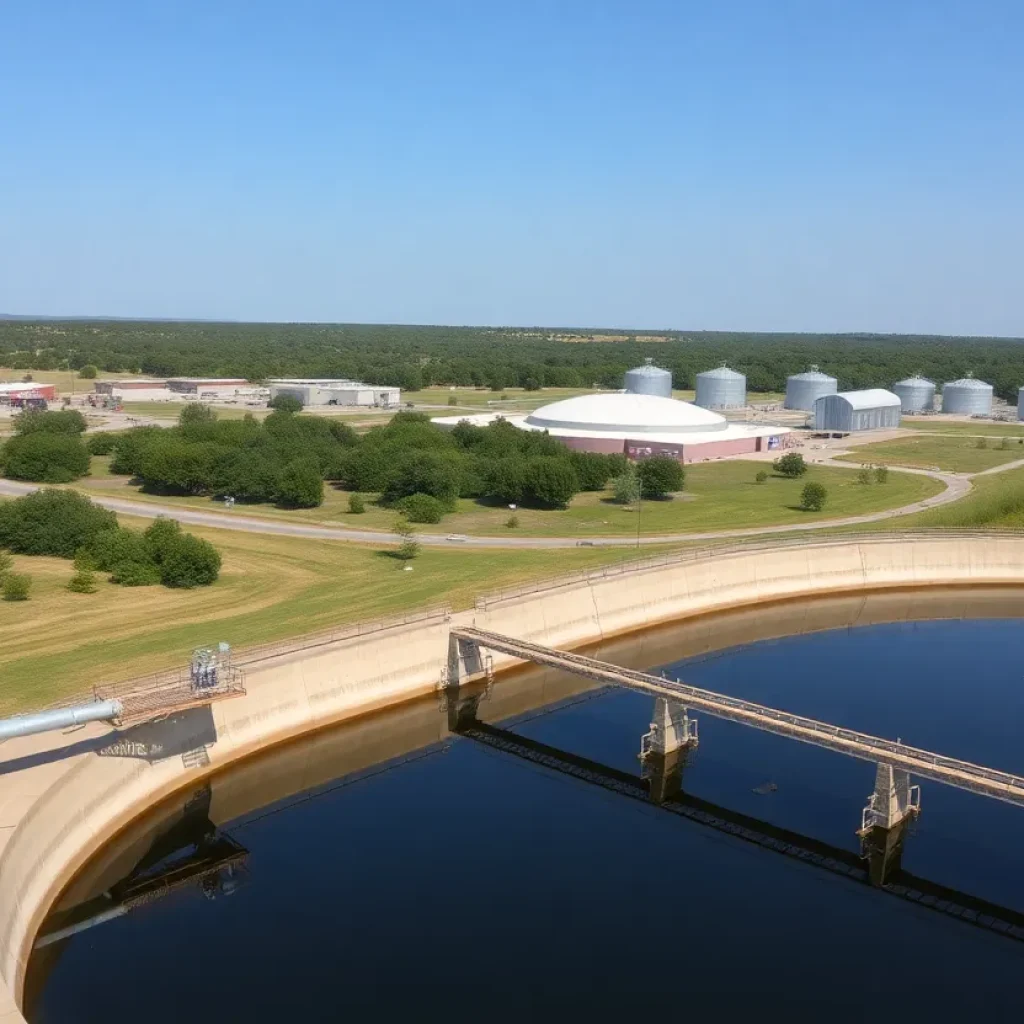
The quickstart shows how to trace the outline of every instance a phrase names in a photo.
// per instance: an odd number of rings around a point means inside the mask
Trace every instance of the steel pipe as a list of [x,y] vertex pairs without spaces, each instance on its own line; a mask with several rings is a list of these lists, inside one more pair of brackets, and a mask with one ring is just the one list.
[[109,721],[120,717],[123,711],[123,704],[118,700],[108,700],[0,720],[0,741],[74,726],[94,721]]

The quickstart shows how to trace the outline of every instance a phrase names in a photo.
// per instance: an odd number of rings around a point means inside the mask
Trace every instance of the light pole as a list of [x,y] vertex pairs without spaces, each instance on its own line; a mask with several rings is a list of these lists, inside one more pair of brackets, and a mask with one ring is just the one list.
[[636,547],[638,551],[640,547],[641,529],[642,491],[638,481],[637,514],[637,526]]

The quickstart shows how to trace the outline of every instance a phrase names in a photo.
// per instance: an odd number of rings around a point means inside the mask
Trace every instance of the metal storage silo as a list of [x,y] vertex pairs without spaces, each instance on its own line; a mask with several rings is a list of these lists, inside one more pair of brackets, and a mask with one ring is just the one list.
[[1018,420],[1024,421],[1024,387],[1019,388],[1018,405]]
[[705,409],[725,409],[746,407],[746,375],[731,370],[724,364],[713,370],[703,372],[696,374],[696,395],[694,404]]
[[672,376],[670,372],[654,366],[652,359],[647,358],[644,366],[635,368],[626,372],[624,379],[624,388],[628,393],[651,395],[668,398],[672,398]]
[[969,376],[944,384],[942,390],[942,412],[946,413],[975,416],[987,416],[991,414],[993,395],[993,387],[989,384]]
[[894,384],[892,390],[900,397],[902,413],[921,413],[933,411],[936,387],[935,383],[919,375],[911,377]]
[[813,411],[816,399],[837,393],[837,379],[819,371],[818,365],[812,365],[809,371],[791,376],[787,379],[784,409]]

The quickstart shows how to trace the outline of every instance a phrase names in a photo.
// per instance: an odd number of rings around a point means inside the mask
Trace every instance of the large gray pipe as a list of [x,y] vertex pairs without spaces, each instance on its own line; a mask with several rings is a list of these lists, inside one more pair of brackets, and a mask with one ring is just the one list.
[[110,700],[0,720],[0,741],[8,739],[61,729],[89,722],[110,720],[120,717],[123,711],[123,704],[117,700]]

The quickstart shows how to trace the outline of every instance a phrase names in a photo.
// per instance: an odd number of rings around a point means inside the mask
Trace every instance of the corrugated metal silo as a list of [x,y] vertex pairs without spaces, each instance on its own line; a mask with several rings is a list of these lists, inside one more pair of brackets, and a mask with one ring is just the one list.
[[961,379],[943,384],[942,392],[942,413],[976,416],[987,416],[991,414],[993,395],[993,387],[989,384],[968,376]]
[[628,393],[652,395],[668,398],[672,398],[672,376],[670,372],[654,366],[652,359],[647,358],[644,366],[635,368],[626,372],[624,378],[624,388]]
[[837,393],[837,379],[819,371],[818,365],[812,365],[807,372],[790,376],[787,380],[784,408],[796,410],[813,411],[816,399]]
[[1024,421],[1024,387],[1019,388],[1018,405],[1018,420]]
[[919,375],[894,383],[892,390],[900,397],[902,413],[921,413],[933,411],[936,387],[935,383]]
[[696,395],[694,404],[707,409],[725,409],[746,407],[746,376],[732,370],[723,364],[720,368],[696,374]]

